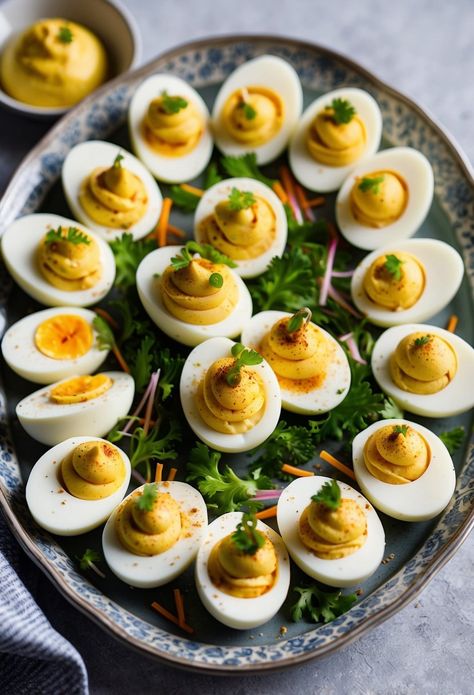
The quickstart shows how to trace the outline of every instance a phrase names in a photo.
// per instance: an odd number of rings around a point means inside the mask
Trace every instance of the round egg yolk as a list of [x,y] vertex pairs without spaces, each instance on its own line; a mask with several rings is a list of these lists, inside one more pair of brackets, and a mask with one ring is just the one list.
[[399,173],[390,171],[377,171],[356,179],[350,194],[350,201],[352,214],[359,223],[365,226],[381,228],[391,224],[400,218],[406,207],[408,200],[408,187],[404,179]]
[[82,376],[74,377],[63,382],[53,388],[50,392],[49,396],[52,401],[59,404],[70,404],[83,402],[91,400],[100,396],[109,390],[113,383],[112,379],[106,374],[98,374],[93,376]]
[[301,392],[307,392],[320,387],[326,378],[328,366],[334,356],[334,348],[322,332],[313,323],[303,323],[299,329],[290,333],[287,329],[290,318],[285,317],[274,324],[271,330],[264,337],[257,350],[270,365],[275,373],[282,388]]
[[277,558],[273,544],[265,534],[259,532],[264,538],[264,544],[253,554],[246,554],[235,545],[231,534],[215,544],[210,554],[208,562],[208,570],[211,580],[215,586],[225,593],[240,598],[255,598],[269,591],[274,584],[277,573]]
[[[194,104],[180,97],[168,97],[168,95],[161,95],[150,102],[143,125],[145,139],[151,147],[161,155],[171,157],[177,157],[185,155],[194,149],[202,136],[204,129],[203,119]],[[173,106],[178,103],[181,107]]]
[[50,358],[59,360],[76,359],[84,355],[91,349],[93,342],[93,332],[89,322],[77,315],[58,314],[44,321],[37,327],[34,338],[36,347],[41,353]]
[[211,365],[199,385],[196,394],[196,402],[199,414],[205,423],[215,431],[227,434],[243,433],[253,428],[262,418],[265,408],[265,391],[261,378],[256,372],[244,367],[240,369],[240,382],[231,386],[227,381],[226,376],[235,363],[234,359],[230,357],[219,359]]
[[356,113],[348,123],[338,123],[334,118],[334,111],[331,107],[327,107],[316,115],[308,130],[306,144],[309,152],[314,160],[331,167],[340,167],[348,165],[360,158],[366,148],[366,129],[363,121]]
[[284,118],[284,104],[279,95],[272,90],[264,87],[251,86],[246,88],[238,90],[230,95],[223,107],[221,114],[221,122],[228,134],[236,141],[251,148],[258,147],[270,141],[281,129]]
[[228,199],[219,202],[215,207],[213,213],[201,222],[201,232],[203,239],[203,243],[208,243],[233,260],[240,261],[255,258],[266,252],[274,242],[276,235],[276,217],[271,205],[264,199],[258,196],[254,196],[254,203],[245,209],[235,210]]
[[59,289],[69,291],[81,291],[95,286],[101,277],[102,266],[100,258],[100,249],[95,239],[81,232],[82,241],[69,241],[68,237],[78,239],[71,232],[72,227],[68,229],[59,227],[61,238],[50,240],[46,234],[43,238],[38,249],[38,260],[41,273],[50,284]]
[[84,26],[63,19],[55,18],[38,21],[8,43],[1,57],[0,72],[2,86],[10,96],[22,102],[41,107],[60,107],[74,105],[106,80],[108,69],[108,62],[105,49],[100,40]]
[[379,429],[367,439],[364,449],[364,461],[369,472],[378,479],[388,484],[404,484],[418,479],[426,470],[429,464],[431,456],[429,446],[422,436],[413,428],[409,426],[392,426],[388,425]]
[[300,518],[298,531],[301,543],[320,558],[327,560],[344,558],[359,550],[364,544],[367,538],[367,523],[364,511],[355,500],[348,498],[341,498],[338,509],[331,509],[323,504],[313,501],[306,507]]
[[60,469],[62,481],[67,491],[75,497],[86,500],[98,500],[108,497],[119,489],[125,479],[126,471],[123,460],[118,450],[107,442],[99,441],[89,441],[76,446],[71,453],[62,460]]
[[[233,275],[227,266],[220,264],[214,264],[205,259],[195,258],[185,267],[175,271],[171,265],[166,269],[159,280],[159,289],[163,303],[169,312],[176,318],[189,324],[200,325],[209,325],[217,323],[223,320],[233,312],[239,300],[239,290]],[[211,284],[211,276],[216,273],[220,273],[223,281],[221,288]]]
[[393,381],[402,390],[422,395],[433,394],[445,388],[455,376],[457,369],[457,355],[451,344],[440,336],[435,334],[426,334],[418,332],[407,336],[400,341],[390,359],[390,374]]
[[419,299],[425,288],[426,274],[423,264],[414,256],[404,252],[394,251],[379,257],[374,260],[364,276],[363,287],[368,296],[375,304],[394,311],[404,310],[413,306]]
[[189,525],[188,519],[181,511],[179,503],[167,492],[158,492],[153,501],[150,508],[146,509],[140,507],[139,501],[142,493],[138,491],[126,499],[120,506],[117,512],[115,520],[115,529],[120,542],[127,550],[136,555],[145,556],[159,555],[174,546],[186,532]]
[[120,162],[117,158],[111,167],[98,167],[82,182],[79,194],[79,201],[86,214],[97,223],[109,228],[128,229],[140,220],[146,212],[148,204],[148,195],[143,181],[135,174],[121,166]]

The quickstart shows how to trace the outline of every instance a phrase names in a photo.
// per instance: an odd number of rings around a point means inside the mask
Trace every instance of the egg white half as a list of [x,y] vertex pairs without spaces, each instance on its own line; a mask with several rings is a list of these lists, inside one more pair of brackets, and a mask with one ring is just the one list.
[[119,452],[125,465],[126,471],[124,481],[118,490],[108,497],[98,500],[84,500],[75,497],[64,489],[58,477],[62,460],[79,444],[90,441],[103,441],[99,437],[87,436],[68,438],[47,451],[36,463],[30,473],[26,487],[26,500],[30,511],[36,523],[49,532],[62,536],[73,536],[83,534],[95,528],[104,522],[123,498],[129,485],[131,470],[130,462],[126,454],[120,449],[109,442],[106,443]]
[[[182,512],[188,516],[190,523],[189,528],[184,536],[173,546],[164,552],[153,556],[142,556],[136,555],[127,550],[120,542],[115,530],[115,521],[118,509],[116,508],[108,520],[103,532],[102,541],[104,556],[107,563],[115,575],[124,582],[131,586],[141,588],[151,588],[160,586],[171,581],[184,572],[194,559],[201,543],[206,533],[207,525],[207,510],[206,505],[201,495],[196,489],[185,483],[176,481],[165,481],[159,484],[159,491],[169,493],[179,504]],[[131,493],[136,496],[143,486]]]
[[[280,387],[281,391],[282,407],[289,411],[304,414],[319,414],[334,409],[345,397],[350,387],[351,375],[349,364],[344,350],[330,334],[322,328],[318,328],[335,349],[334,359],[329,366],[326,378],[320,387],[306,393],[300,393]],[[258,351],[258,347],[264,337],[278,320],[293,315],[287,312],[277,311],[264,311],[253,316],[244,329],[241,337],[242,343]]]
[[267,439],[273,432],[278,422],[281,410],[281,400],[280,389],[275,374],[266,361],[247,368],[259,374],[265,389],[265,410],[260,420],[253,428],[246,432],[237,434],[227,434],[218,432],[210,428],[202,419],[197,408],[195,397],[199,383],[203,379],[208,368],[218,359],[231,356],[231,348],[235,343],[227,338],[215,337],[202,343],[191,351],[184,365],[180,382],[180,396],[184,414],[190,427],[201,440],[209,446],[219,451],[226,452],[240,452],[247,451],[257,446]]
[[[393,245],[415,234],[427,215],[432,202],[434,185],[433,173],[429,160],[420,152],[410,147],[394,147],[380,152],[369,158],[365,158],[349,175],[343,184],[337,197],[335,210],[337,223],[343,236],[352,244],[361,249],[372,250],[388,245]],[[374,228],[360,224],[353,215],[350,203],[350,194],[356,179],[380,170],[390,170],[399,173],[408,185],[408,201],[405,209],[398,220],[382,228]]]
[[385,536],[382,524],[375,510],[363,495],[345,483],[338,481],[342,497],[354,499],[365,512],[367,523],[367,539],[362,547],[347,557],[333,560],[326,560],[318,557],[301,542],[298,531],[299,520],[304,510],[311,502],[311,496],[317,493],[325,482],[331,482],[331,478],[317,475],[312,477],[299,478],[290,483],[283,491],[278,503],[277,512],[277,522],[283,540],[293,561],[309,576],[329,586],[338,587],[350,587],[363,582],[377,570],[383,558],[385,543]]
[[267,622],[278,612],[288,593],[290,577],[290,566],[288,554],[281,538],[274,530],[259,520],[257,524],[257,529],[266,534],[274,546],[278,564],[277,576],[273,587],[263,595],[253,598],[239,598],[227,594],[214,585],[208,573],[208,562],[210,554],[215,544],[224,537],[234,532],[242,517],[241,512],[232,512],[220,516],[209,525],[206,536],[199,549],[195,569],[195,577],[197,590],[202,603],[211,615],[222,623],[232,628],[242,630],[254,628]]
[[[403,521],[423,521],[435,517],[448,505],[455,488],[456,479],[454,466],[450,455],[444,443],[432,432],[418,423],[397,419],[390,419],[374,423],[355,437],[352,446],[354,470],[358,484],[363,492],[376,508],[390,516]],[[428,444],[431,452],[431,458],[427,470],[416,480],[405,484],[395,485],[380,481],[368,471],[364,461],[364,447],[369,437],[384,426],[408,425],[420,433]]]
[[[206,104],[198,93],[183,80],[175,76],[167,74],[157,74],[150,77],[140,84],[135,92],[130,104],[128,117],[130,137],[134,152],[157,179],[171,183],[187,182],[196,177],[205,169],[211,158],[213,147],[213,141],[210,129],[210,116]],[[161,155],[150,147],[143,135],[143,122],[152,100],[160,96],[163,91],[167,91],[172,96],[178,95],[186,99],[196,107],[203,119],[204,130],[200,139],[192,151],[180,157],[168,157]]]
[[[382,117],[380,109],[374,98],[366,91],[356,88],[341,88],[325,94],[312,102],[303,113],[292,138],[289,149],[289,160],[292,171],[300,183],[310,190],[324,193],[334,191],[338,189],[353,169],[366,157],[372,156],[379,149],[382,132]],[[338,98],[350,101],[365,124],[367,140],[365,149],[360,158],[351,164],[339,167],[331,167],[314,160],[310,154],[306,145],[307,134],[313,120],[326,106],[330,106],[333,100]]]
[[[106,241],[112,241],[126,232],[133,235],[135,240],[142,238],[152,231],[160,216],[162,205],[162,196],[159,188],[153,177],[141,161],[118,145],[105,141],[91,140],[79,144],[72,148],[65,159],[62,170],[62,182],[64,193],[70,208],[75,217],[90,229],[94,231]],[[119,153],[123,156],[122,167],[129,170],[141,179],[146,189],[148,197],[148,204],[145,214],[133,225],[125,229],[110,228],[99,224],[87,215],[79,201],[79,195],[82,183],[92,172],[96,167],[110,167]]]
[[171,264],[171,258],[182,252],[183,246],[167,246],[156,250],[147,255],[140,264],[137,270],[136,277],[137,290],[141,301],[146,311],[154,323],[165,333],[176,341],[189,346],[195,346],[211,337],[225,337],[232,338],[238,336],[252,315],[252,302],[250,294],[245,284],[237,274],[233,273],[234,279],[238,287],[239,295],[239,300],[233,311],[223,320],[217,323],[208,325],[199,325],[189,324],[173,316],[164,305],[159,287],[159,279],[154,276],[162,273]]
[[269,187],[257,180],[243,177],[237,178],[225,179],[206,190],[197,207],[194,220],[194,233],[196,240],[200,243],[204,243],[201,227],[202,221],[213,214],[215,206],[220,202],[227,199],[234,187],[241,191],[250,192],[266,200],[271,207],[275,215],[276,233],[274,241],[267,251],[254,258],[246,260],[235,260],[237,267],[233,270],[243,278],[252,278],[264,272],[274,256],[283,256],[287,240],[287,219],[282,203],[276,195]]
[[[270,55],[264,55],[248,61],[238,67],[224,82],[217,95],[212,112],[213,128],[216,145],[224,154],[236,156],[242,155],[250,151],[255,152],[258,164],[265,164],[277,158],[285,149],[302,111],[303,99],[301,83],[295,70],[288,62],[276,56]],[[276,135],[265,144],[252,148],[233,139],[222,124],[221,115],[224,106],[229,96],[239,89],[252,86],[259,86],[269,88],[279,95],[284,105],[285,113],[282,126]]]
[[108,354],[108,350],[99,350],[95,339],[89,351],[77,359],[53,359],[43,354],[35,345],[35,332],[41,323],[54,316],[61,315],[78,315],[91,325],[96,313],[87,309],[75,307],[57,307],[33,313],[24,317],[9,327],[3,338],[1,346],[3,357],[10,368],[20,376],[35,383],[44,384],[49,384],[74,375],[84,375],[94,373],[104,361]]
[[[429,417],[448,417],[457,415],[468,410],[474,406],[474,349],[465,341],[456,335],[436,326],[425,324],[405,324],[387,329],[380,337],[375,344],[372,355],[372,369],[374,376],[380,387],[386,394],[394,399],[401,407],[409,412]],[[420,332],[439,335],[451,344],[457,353],[457,371],[451,382],[442,390],[433,394],[417,394],[402,390],[391,379],[389,368],[389,360],[401,340],[406,336],[416,332]]]

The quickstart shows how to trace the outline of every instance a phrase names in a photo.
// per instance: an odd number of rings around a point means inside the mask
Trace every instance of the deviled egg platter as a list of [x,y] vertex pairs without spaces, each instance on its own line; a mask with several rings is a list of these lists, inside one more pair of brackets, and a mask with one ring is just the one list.
[[29,295],[46,306],[89,306],[102,300],[112,287],[115,277],[115,263],[113,254],[108,244],[96,234],[80,226],[74,221],[58,215],[46,213],[39,213],[25,216],[14,221],[6,230],[1,240],[2,255],[7,268],[18,285]]
[[287,220],[285,210],[280,200],[269,187],[257,180],[248,178],[225,179],[206,190],[199,203],[195,212],[194,229],[195,238],[199,243],[211,245],[236,263],[236,271],[242,278],[252,278],[264,272],[274,256],[283,256],[287,240]]
[[157,179],[171,183],[188,181],[198,176],[206,167],[212,155],[213,141],[210,126],[210,116],[206,104],[198,93],[182,79],[169,74],[156,74],[145,80],[136,90],[130,104],[128,117],[130,137],[134,152]]
[[136,277],[137,290],[144,308],[154,323],[165,333],[175,340],[186,345],[195,346],[211,337],[237,337],[252,315],[252,303],[250,294],[245,284],[234,270],[235,263],[209,245],[200,245],[192,241],[183,246],[167,246],[153,251],[147,255],[138,267]]
[[351,283],[351,292],[353,301],[357,308],[367,317],[370,322],[380,326],[391,326],[427,320],[443,309],[453,298],[459,289],[464,273],[464,266],[460,254],[447,243],[433,239],[410,239],[398,242],[392,246],[380,248],[367,255],[359,264],[354,272]]
[[241,336],[242,342],[257,351],[263,356],[275,373],[281,389],[282,407],[287,410],[303,414],[317,414],[326,412],[336,407],[346,396],[350,386],[351,374],[347,357],[343,349],[330,334],[310,321],[311,313],[309,309],[303,308],[294,314],[278,311],[267,311],[256,314],[247,324]]
[[26,487],[26,500],[30,511],[37,524],[46,530],[57,535],[68,536],[80,535],[94,529],[105,521],[123,498],[129,485],[131,470],[130,461],[124,452],[109,441],[89,436],[80,436],[63,441],[47,451],[36,463],[31,470]]
[[379,148],[382,132],[382,116],[377,103],[369,93],[357,88],[341,88],[328,93],[316,99],[307,107],[297,125],[289,146],[289,159],[291,168],[298,181],[310,190],[324,193],[338,190],[351,171],[365,158],[372,156]]
[[433,432],[419,424],[405,420],[393,419],[374,423],[357,435],[353,441],[352,449],[355,475],[360,488],[372,503],[381,511],[399,520],[416,522],[433,518],[443,511],[450,501],[455,488],[456,478],[453,462],[445,445]]
[[215,142],[223,154],[237,156],[254,151],[258,164],[266,164],[277,158],[286,147],[301,114],[303,101],[302,88],[297,73],[287,61],[272,55],[263,55],[246,62],[229,75],[217,94],[212,113],[212,123]]
[[320,475],[293,480],[282,492],[277,507],[277,520],[280,533],[293,561],[309,576],[330,586],[339,587],[351,587],[364,581],[376,571],[382,561],[385,547],[385,536],[382,524],[375,510],[362,494],[346,484]]
[[191,428],[204,443],[221,452],[244,452],[256,447],[268,438],[276,428],[281,410],[281,393],[276,376],[266,361],[256,352],[226,338],[213,338],[202,343],[191,351],[184,365],[180,382],[180,397],[184,414]]
[[153,230],[160,216],[162,205],[162,195],[152,175],[142,163],[130,153],[114,144],[104,141],[86,141],[72,148],[65,159],[62,170],[62,185],[68,204],[76,219],[107,241],[111,241],[127,232],[136,240],[145,236]]

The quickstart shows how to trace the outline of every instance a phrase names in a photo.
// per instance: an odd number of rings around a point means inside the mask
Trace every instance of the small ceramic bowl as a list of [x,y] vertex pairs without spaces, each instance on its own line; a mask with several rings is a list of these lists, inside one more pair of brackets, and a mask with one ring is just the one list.
[[[101,39],[106,48],[110,63],[110,79],[128,71],[138,63],[141,49],[139,33],[135,21],[129,11],[115,0],[32,0],[8,0],[0,5],[0,53],[12,35],[20,32],[40,19],[61,17],[84,25]],[[26,104],[11,97],[3,91],[0,83],[0,104],[21,114],[35,118],[58,118],[72,107],[39,107]]]

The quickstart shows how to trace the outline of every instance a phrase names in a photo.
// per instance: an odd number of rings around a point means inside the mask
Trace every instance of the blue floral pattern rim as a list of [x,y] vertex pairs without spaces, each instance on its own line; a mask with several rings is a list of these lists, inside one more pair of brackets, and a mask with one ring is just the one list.
[[[422,151],[432,163],[436,182],[435,191],[461,246],[470,282],[474,287],[474,180],[468,162],[438,124],[417,105],[348,59],[325,48],[295,40],[272,37],[242,36],[203,40],[184,45],[164,54],[140,69],[118,78],[84,101],[54,127],[22,162],[0,203],[1,231],[17,217],[36,211],[49,189],[59,176],[64,159],[71,147],[84,140],[104,138],[125,120],[129,102],[138,84],[146,77],[158,71],[172,72],[197,87],[221,81],[240,64],[264,52],[278,55],[292,63],[306,87],[329,90],[348,84],[367,89],[377,99],[383,114],[385,135],[396,145],[410,145]],[[454,496],[433,531],[412,559],[392,578],[331,624],[317,627],[300,636],[281,640],[272,645],[240,647],[208,645],[172,635],[131,613],[105,596],[76,571],[74,564],[53,538],[34,524],[27,510],[19,467],[10,437],[6,413],[6,397],[0,387],[0,505],[17,539],[68,600],[102,626],[131,646],[169,663],[212,673],[273,670],[327,654],[354,640],[411,601],[458,548],[474,524],[474,441],[471,441],[463,468],[458,478]],[[6,302],[9,280],[4,269],[0,267],[0,306]]]

